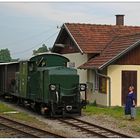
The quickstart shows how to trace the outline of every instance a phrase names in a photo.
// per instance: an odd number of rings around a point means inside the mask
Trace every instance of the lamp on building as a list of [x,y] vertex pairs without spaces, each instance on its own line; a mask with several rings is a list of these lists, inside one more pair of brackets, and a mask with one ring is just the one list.
[[63,44],[55,44],[55,47],[64,48],[66,46]]

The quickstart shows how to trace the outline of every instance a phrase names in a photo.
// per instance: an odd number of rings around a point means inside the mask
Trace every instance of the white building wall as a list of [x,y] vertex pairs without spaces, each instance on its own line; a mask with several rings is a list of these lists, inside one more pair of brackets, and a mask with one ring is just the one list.
[[89,84],[88,91],[88,96],[89,102],[93,103],[95,100],[97,104],[103,106],[107,106],[108,104],[108,97],[107,99],[108,92],[107,94],[101,93],[98,92],[96,88],[95,90],[95,71],[93,70],[88,70],[88,80],[87,78],[88,82],[88,86]]
[[[86,62],[87,62],[87,54],[76,53],[72,53],[70,54],[64,54],[64,56],[68,58],[69,60],[70,58],[70,62],[73,63],[74,61],[75,65],[75,68],[79,68],[78,67]],[[80,83],[86,83],[87,81],[87,70],[79,69],[77,69],[77,71],[80,76]]]

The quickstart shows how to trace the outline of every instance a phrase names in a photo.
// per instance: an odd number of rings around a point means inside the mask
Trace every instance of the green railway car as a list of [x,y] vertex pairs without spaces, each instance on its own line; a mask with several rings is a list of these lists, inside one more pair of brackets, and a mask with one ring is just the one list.
[[[79,84],[79,75],[77,74],[77,70],[72,68],[67,67],[67,63],[69,62],[69,59],[61,55],[53,53],[43,53],[35,56],[26,61],[20,61],[19,64],[19,71],[15,73],[15,92],[11,94],[18,98],[18,102],[30,107],[43,114],[55,117],[56,116],[69,116],[74,114],[75,115],[80,115],[82,107],[86,105],[86,88],[86,84]],[[81,94],[84,94],[85,98],[85,99],[81,99]]]

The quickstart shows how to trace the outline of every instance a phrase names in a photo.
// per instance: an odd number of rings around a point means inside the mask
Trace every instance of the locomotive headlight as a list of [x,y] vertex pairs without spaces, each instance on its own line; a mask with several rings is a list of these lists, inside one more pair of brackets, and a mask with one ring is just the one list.
[[85,91],[86,89],[86,84],[80,84],[80,91]]
[[56,89],[56,85],[52,84],[50,86],[50,90],[53,91],[57,90]]

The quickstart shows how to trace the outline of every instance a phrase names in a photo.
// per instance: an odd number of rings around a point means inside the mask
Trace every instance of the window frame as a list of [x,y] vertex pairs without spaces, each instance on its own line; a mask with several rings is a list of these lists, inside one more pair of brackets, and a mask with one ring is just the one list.
[[[100,76],[96,74],[95,75],[95,83],[94,90],[100,92],[98,93],[107,94],[107,78],[102,76]],[[102,89],[101,86],[105,86],[104,88],[105,90]],[[105,80],[105,81],[104,82],[104,80]],[[103,83],[102,84],[102,82],[103,82]],[[103,84],[104,84],[105,85],[103,85]]]
[[103,77],[100,76],[99,79],[99,92],[105,94],[107,94],[107,78]]

